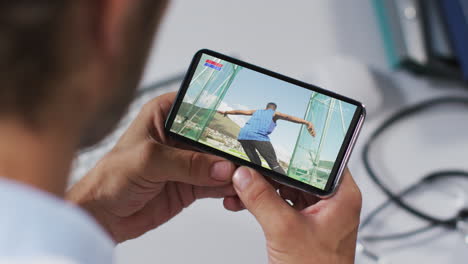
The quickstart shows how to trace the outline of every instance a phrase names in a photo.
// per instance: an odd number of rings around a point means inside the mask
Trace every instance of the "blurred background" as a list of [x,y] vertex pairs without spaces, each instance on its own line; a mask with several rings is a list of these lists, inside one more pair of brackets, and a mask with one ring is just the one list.
[[[122,123],[120,128],[96,149],[81,154],[76,161],[73,181],[77,180],[105,154],[145,102],[162,93],[177,90],[194,53],[201,48],[209,48],[275,71],[363,101],[368,107],[369,115],[350,161],[349,166],[363,194],[363,219],[375,208],[388,199],[371,180],[362,162],[362,150],[371,133],[387,118],[400,109],[428,99],[449,95],[461,98],[468,97],[466,54],[468,28],[467,24],[468,4],[466,0],[361,0],[353,1],[331,0],[300,0],[292,1],[270,0],[241,0],[233,1],[203,0],[191,1],[173,0],[157,37],[142,83],[141,94]],[[167,224],[139,238],[119,245],[116,251],[116,263],[267,263],[262,229],[247,212],[233,213],[224,210],[221,200],[203,200],[193,205]],[[394,126],[377,141],[371,152],[372,165],[382,180],[396,192],[416,183],[429,172],[445,169],[468,170],[468,109],[456,105],[436,108]],[[430,224],[392,205],[372,220],[359,234],[361,241],[357,255],[357,263],[465,263],[468,259],[468,246],[465,242],[465,233],[459,230],[436,226],[420,233],[389,240],[366,240],[365,236],[403,233]],[[436,217],[454,217],[462,208],[468,208],[468,180],[447,179],[440,184],[413,194],[404,200]]]

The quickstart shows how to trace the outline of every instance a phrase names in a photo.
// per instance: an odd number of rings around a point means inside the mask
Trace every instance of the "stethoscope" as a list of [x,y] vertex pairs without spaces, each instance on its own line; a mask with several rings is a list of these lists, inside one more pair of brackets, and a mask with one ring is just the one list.
[[459,170],[447,170],[434,172],[429,174],[416,183],[406,188],[399,193],[395,193],[382,182],[375,171],[370,164],[370,150],[375,141],[386,131],[395,124],[403,120],[437,106],[458,104],[468,107],[468,98],[458,97],[444,97],[426,101],[403,109],[394,114],[385,121],[371,134],[370,138],[366,143],[362,155],[363,162],[366,170],[373,181],[389,199],[370,212],[360,225],[360,232],[367,227],[377,215],[392,204],[394,204],[414,216],[428,223],[420,228],[402,233],[380,236],[364,236],[359,239],[357,246],[357,251],[378,262],[382,258],[367,248],[367,243],[379,241],[397,240],[405,238],[428,231],[436,227],[442,227],[447,229],[460,231],[464,235],[465,241],[468,245],[468,208],[461,208],[453,217],[447,218],[437,218],[405,202],[403,198],[420,190],[439,183],[450,178],[457,178],[468,179],[468,172]]

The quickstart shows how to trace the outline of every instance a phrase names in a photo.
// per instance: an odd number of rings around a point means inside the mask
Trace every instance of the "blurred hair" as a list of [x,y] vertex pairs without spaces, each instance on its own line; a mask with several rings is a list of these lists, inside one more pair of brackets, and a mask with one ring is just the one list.
[[0,116],[9,113],[18,113],[27,118],[31,116],[45,100],[48,94],[52,93],[51,89],[50,80],[54,80],[61,73],[61,57],[58,52],[61,48],[60,40],[63,30],[63,21],[68,6],[74,1],[60,0],[0,0]]
[[[78,2],[73,0],[0,0],[0,117],[13,114],[31,123],[35,122],[47,105],[50,112],[59,112],[52,103],[68,104],[68,100],[75,100],[64,96],[70,87],[64,82],[84,65],[86,59],[79,55],[83,52],[83,45],[76,42],[74,26],[77,22],[73,15]],[[154,30],[163,12],[168,0],[140,0],[135,11],[139,14],[128,18],[128,23],[122,31],[125,35],[122,39],[125,43],[127,57],[119,60],[113,67],[121,87],[110,87],[115,90],[112,100],[103,103],[103,108],[110,108],[114,105],[119,105],[132,99],[128,94],[135,90],[142,73],[154,33]]]
[[269,108],[273,108],[275,111],[277,108],[277,107],[276,103],[271,102],[267,104],[266,108],[268,109]]

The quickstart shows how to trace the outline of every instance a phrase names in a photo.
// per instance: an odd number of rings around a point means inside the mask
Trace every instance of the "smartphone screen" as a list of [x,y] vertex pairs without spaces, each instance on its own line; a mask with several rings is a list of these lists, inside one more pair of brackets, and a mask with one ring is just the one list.
[[209,50],[202,50],[196,54],[188,73],[166,123],[166,129],[168,133],[185,142],[211,153],[222,156],[239,164],[253,167],[285,184],[321,195],[325,195],[331,192],[338,174],[341,174],[364,116],[364,108],[359,102],[289,78]]

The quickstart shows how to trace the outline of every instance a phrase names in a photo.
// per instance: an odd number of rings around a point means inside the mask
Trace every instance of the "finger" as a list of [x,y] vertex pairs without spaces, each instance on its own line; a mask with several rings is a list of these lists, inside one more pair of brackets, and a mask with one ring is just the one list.
[[286,186],[283,186],[279,188],[279,193],[282,198],[290,201],[294,204],[297,204],[299,200],[299,195],[298,191],[295,190]]
[[170,141],[166,136],[164,130],[164,124],[173,102],[176,97],[176,93],[168,93],[157,97],[144,105],[141,111],[131,124],[126,132],[119,140],[118,145],[121,146],[129,145],[131,146],[150,136],[157,141],[167,143]]
[[236,171],[233,178],[234,187],[240,199],[248,210],[254,215],[266,233],[275,232],[279,226],[284,226],[285,222],[289,222],[291,218],[297,216],[296,212],[280,197],[272,186],[257,172],[252,169],[245,167],[239,167]]
[[234,196],[229,196],[231,197],[227,197],[223,200],[223,204],[226,209],[230,211],[236,212],[240,211],[245,210],[245,207],[239,198],[240,197]]
[[304,214],[320,218],[322,222],[333,223],[337,226],[345,224],[352,220],[358,221],[362,204],[362,197],[359,189],[352,177],[348,169],[346,169],[342,177],[342,181],[334,195],[328,198],[324,199],[313,205],[303,210]]
[[221,198],[230,196],[234,196],[237,194],[236,193],[232,184],[227,185],[218,187],[210,187],[194,186],[193,188],[193,192],[196,199],[211,198]]
[[153,100],[155,101],[155,106],[161,109],[161,113],[162,113],[164,118],[166,118],[168,115],[171,109],[172,105],[175,100],[175,99],[177,96],[177,92],[171,92],[162,95]]
[[142,152],[142,162],[149,179],[146,180],[159,182],[170,181],[181,182],[199,186],[218,186],[225,185],[231,181],[236,166],[231,162],[216,156],[188,150],[179,149],[152,141],[147,141],[144,145]]
[[300,211],[305,209],[315,204],[321,200],[318,197],[302,192],[298,195],[298,197],[295,203],[294,202],[294,207],[295,209]]
[[277,190],[282,186],[284,186],[271,178],[267,177],[265,177],[265,181],[266,179],[268,183],[276,190]]
[[[160,96],[155,99],[146,105],[145,106],[146,110],[152,119],[152,123],[148,123],[149,130],[153,138],[157,141],[172,145],[175,142],[168,137],[167,137],[164,129],[164,125],[168,116],[173,103],[176,97],[176,92],[171,92],[173,93],[168,93]],[[151,122],[151,119],[145,119],[145,121],[148,120]]]
[[280,193],[280,196],[284,198],[285,199],[290,200],[293,204],[293,208],[300,211],[316,203],[321,200],[319,198],[313,195],[311,195],[300,190],[295,189],[287,186],[283,186],[279,189]]

